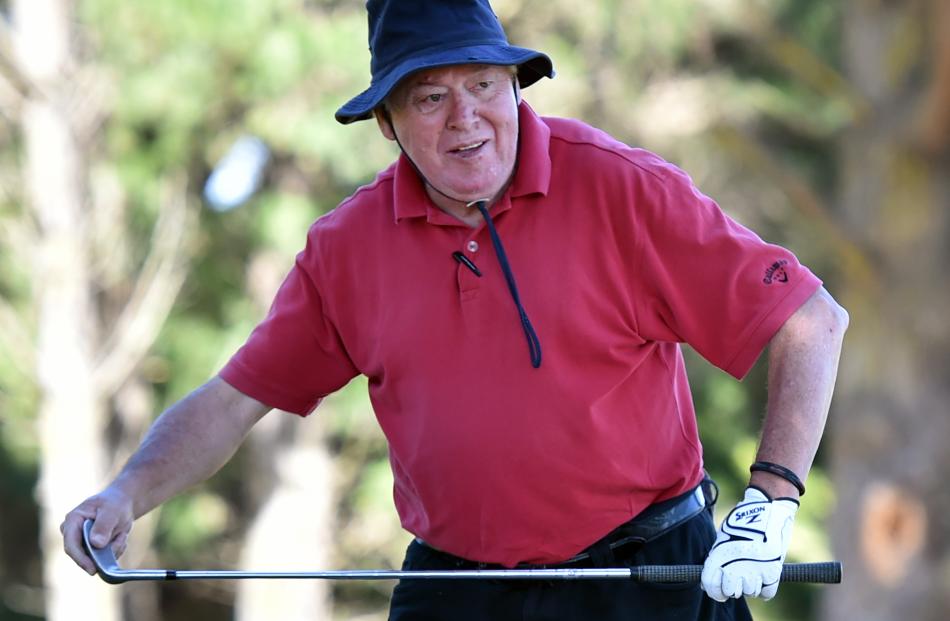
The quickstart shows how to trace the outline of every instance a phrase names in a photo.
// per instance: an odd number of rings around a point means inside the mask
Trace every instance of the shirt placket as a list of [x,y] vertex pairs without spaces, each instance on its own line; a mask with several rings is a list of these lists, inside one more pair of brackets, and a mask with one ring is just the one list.
[[[464,259],[458,261],[457,279],[460,302],[465,302],[476,298],[481,285],[481,281],[484,274],[483,267],[484,245],[479,239],[485,227],[480,227],[477,229],[473,229],[464,240],[459,251]],[[477,274],[476,270],[482,273],[482,277]]]

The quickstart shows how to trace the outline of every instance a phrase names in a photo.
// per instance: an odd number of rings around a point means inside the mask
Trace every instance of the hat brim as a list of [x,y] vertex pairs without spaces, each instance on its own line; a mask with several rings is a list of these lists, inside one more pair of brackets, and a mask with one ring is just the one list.
[[476,64],[517,66],[520,88],[526,88],[543,77],[553,78],[554,74],[553,64],[548,56],[540,52],[526,48],[493,44],[469,46],[438,50],[408,58],[382,74],[364,91],[350,100],[335,112],[336,121],[345,124],[372,118],[372,112],[386,97],[399,82],[409,75],[423,70],[446,66],[465,64]]

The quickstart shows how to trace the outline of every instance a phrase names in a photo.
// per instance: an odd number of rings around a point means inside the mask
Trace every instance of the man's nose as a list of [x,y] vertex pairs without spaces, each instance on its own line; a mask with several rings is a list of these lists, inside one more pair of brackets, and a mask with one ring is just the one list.
[[462,92],[452,97],[451,104],[447,121],[447,126],[452,129],[465,129],[472,126],[478,118],[478,102],[470,93]]

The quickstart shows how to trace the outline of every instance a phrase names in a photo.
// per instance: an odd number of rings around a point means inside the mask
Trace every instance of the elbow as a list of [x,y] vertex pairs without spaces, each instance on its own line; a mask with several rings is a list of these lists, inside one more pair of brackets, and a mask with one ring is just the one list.
[[846,309],[835,302],[835,309],[838,331],[843,335],[847,330],[850,324],[850,316]]
[[827,328],[830,334],[835,335],[842,340],[850,324],[850,316],[847,310],[831,297],[832,296],[822,289],[827,307],[826,314],[826,322]]
[[841,343],[850,323],[850,316],[846,309],[837,302],[825,289],[821,287],[807,306],[807,312],[812,332],[816,337],[828,339],[829,342]]
[[822,287],[793,314],[778,333],[777,337],[787,339],[791,342],[814,342],[835,343],[840,347],[850,322],[849,313]]

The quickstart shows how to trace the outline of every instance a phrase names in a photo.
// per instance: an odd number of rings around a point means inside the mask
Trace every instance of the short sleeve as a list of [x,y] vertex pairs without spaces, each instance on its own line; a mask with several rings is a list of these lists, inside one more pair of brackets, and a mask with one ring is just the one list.
[[788,249],[765,242],[754,233],[728,217],[714,201],[700,193],[684,173],[671,165],[661,166],[649,192],[642,193],[636,206],[638,229],[635,233],[638,280],[645,285],[635,301],[639,329],[643,337],[651,340],[686,342],[713,364],[740,379],[746,375],[772,337],[790,316],[817,290],[821,283]]
[[312,236],[306,248],[298,255],[295,264],[278,291],[267,316],[254,330],[246,342],[220,371],[220,376],[239,391],[272,407],[303,415],[309,414],[325,396],[339,389],[359,373],[348,355],[335,326],[326,313],[321,293],[314,279],[313,259],[316,254]]

